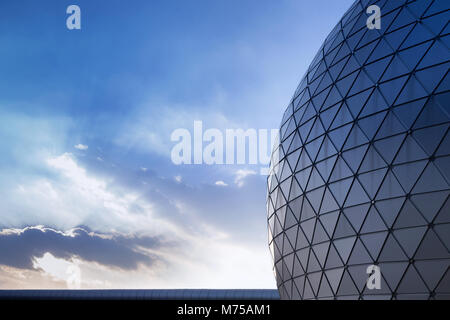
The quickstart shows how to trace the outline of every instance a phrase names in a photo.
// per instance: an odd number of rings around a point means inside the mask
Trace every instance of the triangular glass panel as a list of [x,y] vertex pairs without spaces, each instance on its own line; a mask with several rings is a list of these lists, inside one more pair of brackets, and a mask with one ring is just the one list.
[[318,298],[332,297],[333,295],[333,291],[332,291],[328,282],[325,277],[323,277],[321,283],[320,288],[318,292]]
[[448,124],[444,125],[418,130],[413,131],[412,135],[419,144],[426,152],[429,156],[433,155],[439,143],[445,135],[448,128]]
[[380,84],[379,88],[384,97],[386,101],[388,106],[392,106],[396,98],[407,79],[407,75],[399,78]]
[[316,219],[311,219],[300,223],[300,226],[307,238],[308,242],[312,243],[312,240]]
[[387,166],[387,164],[383,159],[381,156],[373,146],[374,145],[370,145],[363,162],[359,170],[359,172],[366,172],[366,171],[379,169]]
[[289,202],[289,207],[292,211],[296,219],[299,221],[302,208],[303,196],[301,196],[299,197],[294,199]]
[[418,248],[419,244],[422,239],[424,234],[428,227],[418,227],[416,228],[409,228],[401,229],[394,231],[394,235],[399,243],[410,259],[414,256],[414,254]]
[[314,293],[310,285],[310,283],[308,279],[306,279],[305,283],[305,287],[303,295],[303,299],[306,300],[315,298]]
[[359,175],[358,178],[362,185],[365,190],[371,199],[374,199],[375,195],[379,188],[384,177],[386,173],[387,169],[381,169],[377,170],[362,174]]
[[303,221],[315,216],[316,214],[313,209],[313,208],[310,203],[308,198],[306,197],[305,196],[303,203],[303,205],[300,220],[298,221]]
[[355,235],[356,231],[352,228],[352,226],[347,219],[343,214],[341,214],[333,236],[333,238],[341,238]]
[[393,78],[395,78],[399,76],[399,75],[403,75],[409,73],[410,71],[405,65],[402,61],[402,60],[398,54],[395,54],[389,66],[386,70],[381,80],[382,81],[387,81]]
[[359,147],[346,151],[342,153],[342,156],[353,172],[357,172],[360,165],[368,147],[368,145],[364,145],[364,146]]
[[[284,260],[287,261],[288,261],[285,257],[294,252],[294,249],[288,240],[287,239],[285,234],[283,237],[284,238],[283,245],[283,252]],[[292,263],[289,267],[289,269],[290,271],[292,267]]]
[[447,248],[442,244],[440,240],[432,229],[428,229],[427,233],[422,241],[418,250],[415,256],[415,259],[439,259],[441,258],[446,259],[450,258],[450,254]]
[[392,163],[392,161],[395,155],[399,149],[404,139],[405,135],[406,134],[401,134],[385,139],[379,140],[374,143],[375,148],[385,161],[388,164]]
[[423,23],[417,22],[415,25],[414,29],[412,31],[405,40],[402,45],[401,48],[406,48],[431,39],[435,37],[435,35],[426,28]]
[[401,104],[404,103],[421,98],[426,97],[428,94],[420,83],[417,79],[417,78],[414,74],[410,76],[410,77],[400,94],[396,101],[397,104]]
[[370,201],[370,200],[367,194],[362,187],[357,179],[355,179],[345,202],[346,207],[360,204],[365,203]]
[[352,181],[354,179],[350,178],[346,178],[348,179],[341,180],[337,182],[335,182],[329,185],[329,187],[336,200],[340,206],[342,206],[349,189]]
[[343,263],[337,252],[334,245],[330,245],[329,253],[328,254],[326,264],[326,269],[338,267],[342,267],[343,265]]
[[345,103],[343,103],[340,108],[335,117],[330,129],[334,129],[337,127],[339,127],[347,123],[353,122],[353,118]]
[[402,61],[407,67],[410,70],[414,70],[419,61],[418,57],[422,57],[430,46],[432,42],[427,42],[407,49],[399,52],[399,55]]
[[379,59],[392,54],[393,53],[393,49],[392,48],[389,44],[384,38],[381,38],[381,39],[378,43],[375,49],[372,53],[368,60],[368,63],[372,62]]
[[[397,50],[401,43],[405,38],[406,36],[410,31],[412,27],[412,24],[408,26],[404,27],[388,34],[385,34],[384,36],[386,40],[394,50]],[[397,26],[399,25],[395,25],[394,28]],[[391,25],[391,29],[394,30],[392,27]]]
[[428,293],[429,291],[420,276],[412,265],[410,265],[407,270],[400,283],[397,292],[400,293],[412,293],[410,292],[419,293]]
[[374,84],[373,80],[369,77],[364,69],[362,69],[359,73],[351,89],[348,94],[353,95],[357,93],[365,90],[373,86]]
[[294,178],[293,177],[292,182],[289,197],[289,201],[290,201],[298,197],[303,194],[303,192],[300,187],[296,179]]
[[434,165],[435,163],[436,167],[440,172],[444,178],[448,181],[450,181],[450,156],[446,157],[442,157],[434,160]]
[[294,292],[294,298],[297,293],[300,298],[298,299],[303,299],[303,290],[305,281],[305,277],[303,276],[299,276],[301,277],[294,278],[294,281],[293,292],[297,291],[298,292],[295,294]]
[[376,232],[378,233],[374,233],[366,234],[361,236],[361,239],[364,244],[369,252],[371,256],[374,261],[377,259],[388,233],[386,232]]
[[320,210],[320,214],[330,212],[339,209],[339,207],[331,193],[328,188],[326,188],[324,196]]
[[380,139],[396,135],[402,132],[406,132],[407,130],[394,114],[393,112],[389,112],[385,118],[378,132],[377,131],[376,139]]
[[442,243],[443,243],[448,247],[446,248],[450,247],[450,225],[448,224],[442,224],[434,226],[434,230],[440,239]]
[[339,151],[342,147],[347,137],[350,130],[351,130],[352,126],[350,123],[346,125],[339,128],[329,132],[328,135],[331,139],[334,144],[335,148]]
[[381,76],[385,70],[392,58],[392,56],[389,56],[373,63],[364,66],[364,68],[372,80],[372,84],[377,83],[380,79]]
[[439,211],[439,214],[436,216],[435,221],[437,223],[450,223],[450,198],[447,198],[447,200],[444,205],[443,205]]
[[428,165],[422,174],[419,180],[415,186],[413,190],[414,193],[418,193],[434,191],[448,189],[449,187],[448,183],[445,180],[432,162],[429,162]]
[[[347,94],[356,77],[358,73],[359,72],[354,72],[351,74],[345,77],[343,77],[344,73],[343,71],[340,76],[341,79],[340,80],[336,82],[336,86],[338,87],[339,91],[344,98]],[[346,70],[346,67],[343,69]]]
[[404,142],[395,159],[394,163],[396,164],[406,162],[414,161],[416,160],[428,158],[428,156],[412,137],[411,135],[407,135],[407,136]]
[[388,228],[390,228],[394,222],[404,202],[405,197],[399,197],[401,198],[388,199],[390,200],[376,201],[375,203],[376,209],[377,207],[378,212],[383,219],[383,220],[387,225]]
[[306,150],[309,156],[312,160],[315,160],[316,157],[319,149],[321,145],[323,138],[324,137],[320,137],[305,145]]
[[419,162],[414,162],[406,164],[395,166],[392,168],[394,174],[397,178],[406,193],[409,193],[419,177],[428,161],[417,161]]
[[441,192],[437,192],[422,194],[412,195],[411,200],[415,206],[422,214],[428,222],[432,222],[437,213],[442,206],[449,195],[449,191],[443,191]]
[[333,291],[333,292],[337,293],[337,290],[341,280],[343,274],[344,268],[339,268],[335,269],[327,270],[325,272],[325,275],[329,282]]
[[449,64],[448,63],[440,65],[417,72],[416,75],[417,78],[421,84],[426,90],[428,94],[430,94],[435,91],[436,88],[440,81],[445,81],[444,76],[448,72],[449,68]]
[[359,294],[359,293],[355,285],[348,272],[349,271],[344,271],[344,272],[340,286],[337,294],[340,295],[355,295]]
[[[369,89],[346,99],[346,103],[354,119],[355,118],[356,119],[360,113],[361,111],[361,116],[365,116],[363,115],[366,114],[375,113],[370,110],[366,110],[369,102],[366,103],[367,100],[369,96],[374,90],[375,89]],[[380,105],[378,104],[371,104],[368,108],[372,107],[376,108]],[[363,109],[362,113],[361,109]],[[374,99],[376,99],[375,96]]]
[[342,157],[338,157],[338,160],[337,160],[332,174],[330,178],[330,181],[334,181],[349,177],[353,175],[353,173],[346,163]]
[[403,228],[419,226],[428,224],[427,222],[422,216],[412,203],[411,201],[407,200],[402,208],[394,225],[395,228]]
[[386,226],[374,206],[372,206],[369,211],[361,230],[361,233],[366,233],[383,231],[387,229]]
[[325,261],[328,253],[328,249],[330,244],[330,242],[324,242],[320,244],[313,245],[312,248],[317,258],[320,265],[323,266],[325,265]]
[[427,286],[430,290],[434,290],[441,279],[449,268],[448,261],[442,260],[432,260],[430,261],[419,261],[415,262],[416,271],[417,270],[424,280]]
[[407,262],[396,262],[394,263],[382,263],[379,265],[382,272],[382,276],[385,278],[388,285],[391,289],[393,291],[395,291],[397,287],[399,282],[403,276],[408,264]]
[[396,178],[392,173],[393,172],[389,171],[388,172],[382,185],[376,197],[377,200],[397,197],[405,195],[405,193],[401,186],[398,182]]
[[308,275],[308,279],[312,289],[314,293],[314,295],[317,295],[319,288],[320,281],[322,274],[322,272],[316,272]]
[[336,114],[339,109],[339,104],[336,104],[336,105],[320,113],[320,117],[324,127],[327,131]]
[[357,240],[351,254],[349,259],[348,262],[350,265],[359,264],[368,264],[373,263],[372,259],[371,258],[360,239],[357,239]]
[[298,132],[300,133],[300,137],[304,143],[306,141],[312,126],[314,122],[314,120],[312,119],[304,123],[298,128]]
[[338,90],[336,86],[332,86],[330,91],[321,109],[322,110],[331,106],[338,103],[339,102],[343,99]]
[[310,134],[308,137],[308,141],[310,141],[324,134],[324,129],[319,117],[316,117],[314,121],[314,124],[310,132]]
[[369,141],[372,140],[379,128],[382,122],[386,115],[386,112],[381,112],[371,116],[361,119],[358,120],[358,124],[361,129],[365,134]]
[[[367,265],[359,265],[357,266],[349,266],[348,270],[356,285],[359,291],[361,292],[363,291],[369,276],[366,272],[367,270]],[[350,260],[352,260],[353,256],[353,252],[351,257]],[[365,251],[364,247],[363,250]]]
[[336,226],[339,213],[340,212],[336,211],[334,212],[333,212],[321,215],[320,216],[319,218],[327,233],[330,238],[333,234],[334,230]]
[[390,234],[387,239],[385,243],[379,256],[379,261],[383,262],[398,261],[396,262],[402,261],[406,261],[409,259],[408,258],[403,251],[393,236]]
[[[313,238],[313,244],[315,244],[330,240],[324,229],[321,224],[319,220],[316,224],[316,225]],[[320,259],[319,260],[320,262]]]
[[346,263],[355,242],[356,238],[357,237],[347,237],[349,238],[338,239],[333,242],[343,262]]
[[[300,171],[310,166],[312,163],[304,148],[303,148],[297,163],[297,166],[295,172]],[[308,175],[309,177],[309,172]]]
[[[309,247],[310,244],[306,238],[306,237],[301,229],[299,227],[297,237],[296,248],[297,250],[300,249],[304,248]],[[307,266],[305,265],[304,265],[305,267]]]
[[344,214],[356,232],[360,232],[359,231],[364,220],[366,216],[369,206],[369,204],[362,204],[364,205],[360,205],[347,208],[344,209]]
[[317,271],[321,270],[321,267],[313,251],[311,250],[310,252],[308,264],[307,271],[308,273]]
[[337,150],[335,149],[333,144],[329,137],[327,136],[325,136],[324,140],[317,156],[316,161],[320,161],[333,155],[337,154]]
[[316,189],[306,194],[306,196],[313,208],[315,213],[318,213],[320,208],[320,206],[323,196],[325,187],[320,187],[322,188]]
[[[303,144],[297,131],[295,133],[293,136],[292,141],[288,149],[287,149],[289,154],[290,153],[295,150],[298,150],[295,152],[298,152],[302,149],[299,149]],[[293,166],[291,166],[294,170],[295,166],[295,163],[293,163]],[[299,159],[297,155],[297,159],[295,159],[295,160]],[[298,153],[296,154],[298,155]]]
[[442,61],[442,57],[444,57],[448,56],[448,50],[443,43],[443,42],[439,41],[435,41],[422,60],[419,65],[418,68],[423,68],[431,65],[436,64],[437,61]]
[[295,226],[291,227],[285,226],[285,228],[290,228],[285,231],[285,232],[287,240],[289,241],[291,246],[295,249],[297,236],[298,230],[298,226]]
[[309,191],[316,188],[324,185],[325,183],[320,175],[318,171],[314,166],[312,170],[312,171],[307,187],[306,191]]
[[[337,157],[335,156],[330,158],[329,158],[316,164],[316,168],[319,172],[324,181],[328,181],[330,174],[333,168]],[[323,145],[322,148],[325,144],[326,140],[325,140]]]

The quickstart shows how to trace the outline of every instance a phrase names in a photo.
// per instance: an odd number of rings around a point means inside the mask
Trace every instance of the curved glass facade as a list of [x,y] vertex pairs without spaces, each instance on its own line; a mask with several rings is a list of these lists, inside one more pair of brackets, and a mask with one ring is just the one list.
[[[450,133],[450,83],[449,79],[450,51],[449,1],[426,0],[381,0],[355,2],[327,37],[297,89],[284,114],[280,130],[280,142],[273,152],[268,184],[268,201],[269,246],[274,260],[274,270],[281,299],[450,299]],[[368,29],[366,8],[373,3],[381,8],[381,29]],[[380,288],[369,288],[367,266],[379,266]]]

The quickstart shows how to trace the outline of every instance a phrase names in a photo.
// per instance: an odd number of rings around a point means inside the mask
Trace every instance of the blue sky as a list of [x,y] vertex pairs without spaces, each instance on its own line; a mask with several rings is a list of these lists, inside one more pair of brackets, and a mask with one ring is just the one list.
[[[323,40],[353,1],[348,0],[334,1],[317,0],[245,1],[200,0],[186,1],[79,1],[1,1],[0,8],[0,145],[2,152],[0,162],[0,249],[8,254],[0,254],[0,288],[65,288],[66,266],[77,265],[81,270],[83,288],[271,288],[275,287],[267,241],[265,203],[265,177],[255,173],[258,168],[242,165],[174,165],[170,158],[172,131],[178,128],[192,129],[194,120],[201,120],[206,128],[277,128],[284,110],[300,80]],[[81,7],[82,30],[67,30],[65,9],[72,3]]]

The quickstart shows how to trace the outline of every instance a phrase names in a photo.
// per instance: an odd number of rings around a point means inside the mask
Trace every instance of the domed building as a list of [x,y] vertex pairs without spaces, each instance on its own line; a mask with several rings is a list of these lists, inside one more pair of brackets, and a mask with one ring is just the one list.
[[[280,128],[280,140],[273,152],[269,177],[267,206],[269,231],[269,245],[274,261],[274,271],[281,299],[450,299],[450,130],[450,47],[449,2],[428,0],[369,1],[355,2],[327,37],[300,83],[284,114]],[[381,8],[381,28],[368,28],[366,21],[370,15],[365,9],[374,4]],[[368,278],[378,276],[379,286],[368,286]],[[380,272],[371,274],[374,265]]]

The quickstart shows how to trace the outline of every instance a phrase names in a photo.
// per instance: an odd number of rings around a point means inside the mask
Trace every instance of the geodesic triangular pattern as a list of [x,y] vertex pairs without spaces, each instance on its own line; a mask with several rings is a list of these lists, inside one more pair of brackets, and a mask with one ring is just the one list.
[[[449,79],[450,53],[450,2],[443,0],[366,0],[355,2],[326,39],[297,89],[283,117],[280,132],[280,144],[274,149],[268,181],[268,198],[269,244],[274,261],[274,270],[281,298],[289,299],[450,299],[450,83]],[[374,3],[381,8],[381,29],[368,30],[366,8]],[[373,264],[379,265],[382,277],[380,289],[368,289],[366,267]]]

